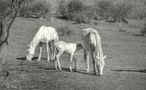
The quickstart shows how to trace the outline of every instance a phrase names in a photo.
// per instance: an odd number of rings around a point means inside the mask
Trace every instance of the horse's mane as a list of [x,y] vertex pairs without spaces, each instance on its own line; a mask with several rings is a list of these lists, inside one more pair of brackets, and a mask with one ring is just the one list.
[[38,30],[34,37],[33,38],[33,39],[30,44],[30,47],[31,45],[34,49],[40,41],[37,39],[40,33],[38,32],[42,29],[43,29],[44,26],[41,26]]
[[[91,44],[94,46],[96,53],[96,56],[98,56],[97,54],[99,54],[99,59],[100,58],[103,58],[103,51],[100,37],[97,31],[93,30],[89,33],[89,39]],[[99,52],[99,53],[98,53],[98,52]]]

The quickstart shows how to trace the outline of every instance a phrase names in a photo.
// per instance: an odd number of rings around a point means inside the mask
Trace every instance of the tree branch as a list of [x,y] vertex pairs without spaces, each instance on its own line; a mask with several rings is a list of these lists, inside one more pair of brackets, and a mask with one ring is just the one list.
[[[15,7],[9,10],[8,12],[6,13],[6,18],[5,18],[5,21],[4,24],[2,24],[2,27],[5,27],[5,28],[1,28],[2,30],[0,31],[1,32],[1,37],[0,38],[2,38],[3,31],[5,31],[4,33],[6,33],[6,36],[4,36],[5,38],[4,38],[5,39],[0,41],[0,46],[3,45],[5,42],[8,45],[8,39],[10,34],[10,29],[14,21],[16,18],[20,8],[23,2],[23,0],[18,2],[16,4],[18,4],[18,6],[17,5],[15,5]],[[14,15],[10,15],[14,13]],[[7,22],[8,22],[8,25],[7,25]],[[9,21],[10,21],[10,22]],[[5,25],[4,24],[5,24]]]

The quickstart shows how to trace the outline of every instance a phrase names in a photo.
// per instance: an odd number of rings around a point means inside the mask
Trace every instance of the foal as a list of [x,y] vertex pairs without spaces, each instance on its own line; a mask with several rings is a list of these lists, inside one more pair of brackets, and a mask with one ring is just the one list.
[[69,54],[70,56],[70,67],[69,68],[72,73],[72,61],[74,58],[75,64],[75,71],[76,69],[77,64],[76,66],[76,60],[74,56],[75,52],[81,49],[82,49],[82,44],[80,43],[67,43],[62,41],[58,41],[60,42],[55,43],[55,46],[58,51],[57,55],[56,56],[55,66],[56,70],[58,70],[57,65],[58,64],[59,69],[62,70],[61,67],[59,60],[59,59],[63,52],[65,52]]

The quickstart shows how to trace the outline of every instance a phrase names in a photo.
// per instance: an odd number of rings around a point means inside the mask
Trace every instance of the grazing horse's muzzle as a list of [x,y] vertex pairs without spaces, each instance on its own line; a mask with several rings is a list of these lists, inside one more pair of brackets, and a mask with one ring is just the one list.
[[31,61],[33,57],[32,55],[27,55],[26,58],[28,61]]

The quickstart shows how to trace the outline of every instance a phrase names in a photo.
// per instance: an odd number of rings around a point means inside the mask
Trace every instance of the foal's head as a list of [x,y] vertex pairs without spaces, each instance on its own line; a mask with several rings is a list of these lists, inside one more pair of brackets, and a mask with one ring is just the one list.
[[76,50],[77,51],[83,49],[83,47],[82,43],[77,43]]
[[28,46],[27,55],[26,56],[27,60],[31,61],[34,56],[35,52],[35,50],[32,46],[28,45],[26,46]]

